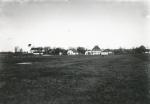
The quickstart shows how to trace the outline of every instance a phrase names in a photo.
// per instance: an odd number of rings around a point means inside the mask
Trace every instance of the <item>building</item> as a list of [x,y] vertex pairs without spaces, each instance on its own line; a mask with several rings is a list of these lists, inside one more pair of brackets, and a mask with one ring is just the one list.
[[92,50],[92,55],[101,55],[101,51],[102,52],[100,48],[98,47],[100,46],[95,46]]
[[78,55],[78,53],[76,49],[70,49],[67,51],[67,55]]
[[102,52],[101,53],[102,56],[106,56],[109,55],[109,52],[104,52],[106,51]]
[[147,51],[144,53],[149,54],[150,54],[150,51]]
[[32,54],[37,55],[43,55],[44,49],[41,47],[32,47],[30,51]]
[[59,52],[60,57],[62,55],[64,54],[61,52]]
[[87,50],[85,53],[85,55],[92,55],[92,51],[91,50]]
[[95,45],[97,46],[93,46],[95,47],[91,50],[86,51],[85,54],[86,55],[101,55],[101,51],[102,52],[98,45]]
[[102,57],[103,56],[112,55],[114,53],[108,49],[107,49],[101,52]]

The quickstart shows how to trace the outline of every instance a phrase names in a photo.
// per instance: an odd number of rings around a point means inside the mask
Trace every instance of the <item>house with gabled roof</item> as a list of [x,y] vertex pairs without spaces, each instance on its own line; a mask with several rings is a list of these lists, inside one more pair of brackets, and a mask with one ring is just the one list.
[[94,48],[92,50],[92,55],[101,55],[101,51],[102,52],[98,45],[94,46]]
[[85,55],[101,55],[102,50],[100,49],[98,45],[94,46],[92,50],[89,50],[85,52]]
[[44,51],[45,50],[41,47],[32,47],[30,51],[32,54],[37,55],[43,55]]
[[74,49],[70,49],[67,51],[67,55],[78,55],[79,54],[76,49],[72,48]]

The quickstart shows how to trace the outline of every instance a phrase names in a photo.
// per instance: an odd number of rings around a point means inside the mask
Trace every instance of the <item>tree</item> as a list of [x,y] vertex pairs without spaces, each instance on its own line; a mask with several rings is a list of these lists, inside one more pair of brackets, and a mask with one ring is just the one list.
[[67,50],[63,49],[61,49],[62,55],[67,55]]
[[139,53],[140,54],[145,53],[147,49],[146,50],[145,46],[141,45],[141,46],[134,49],[133,48],[134,52],[135,53]]
[[81,54],[85,54],[86,49],[83,47],[78,47],[77,50],[78,53]]
[[50,54],[52,49],[49,47],[44,47],[43,50],[44,50],[44,54]]
[[141,53],[145,53],[146,51],[145,45],[144,47],[142,44],[139,48],[139,50]]
[[59,55],[60,49],[61,48],[53,48],[52,50],[52,54],[55,55]]
[[60,48],[53,48],[52,50],[52,54],[55,55],[59,55],[60,51],[62,54],[63,55],[67,55],[67,50]]

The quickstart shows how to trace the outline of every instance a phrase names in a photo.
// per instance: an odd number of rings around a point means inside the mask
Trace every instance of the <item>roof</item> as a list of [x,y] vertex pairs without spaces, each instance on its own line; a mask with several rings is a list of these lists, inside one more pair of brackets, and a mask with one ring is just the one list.
[[31,50],[43,50],[43,48],[41,47],[35,47],[37,48],[33,47],[32,46]]
[[112,50],[108,49],[104,49],[106,50],[103,50],[103,52],[110,52]]
[[74,52],[75,53],[77,53],[77,50],[75,49],[71,49],[67,50],[70,51],[70,50]]
[[97,44],[95,47],[94,45],[94,49],[93,47],[92,51],[101,51],[101,50]]

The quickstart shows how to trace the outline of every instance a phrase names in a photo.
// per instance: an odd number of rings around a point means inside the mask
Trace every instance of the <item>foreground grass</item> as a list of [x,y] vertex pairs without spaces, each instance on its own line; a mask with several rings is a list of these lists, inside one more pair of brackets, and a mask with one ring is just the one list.
[[[149,59],[147,55],[137,55],[133,56],[129,55],[117,55],[115,56],[108,56],[104,57],[98,56],[61,56],[39,57],[17,57],[7,58],[3,57],[0,61],[0,104],[149,104],[149,93],[150,89],[149,84],[150,75],[149,66],[150,66]],[[31,62],[31,65],[17,65],[21,62]]]

